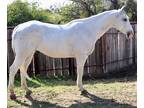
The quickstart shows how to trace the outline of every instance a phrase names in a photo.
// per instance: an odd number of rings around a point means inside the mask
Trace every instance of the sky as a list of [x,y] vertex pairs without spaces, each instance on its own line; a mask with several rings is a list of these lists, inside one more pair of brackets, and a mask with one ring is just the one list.
[[[57,7],[61,6],[60,7],[63,5],[70,3],[70,1],[68,0],[21,0],[24,1],[28,1],[30,3],[34,2],[38,2],[38,3],[40,7],[45,9],[49,9],[51,5],[55,5]],[[9,5],[11,3],[14,1],[14,0],[7,0]]]

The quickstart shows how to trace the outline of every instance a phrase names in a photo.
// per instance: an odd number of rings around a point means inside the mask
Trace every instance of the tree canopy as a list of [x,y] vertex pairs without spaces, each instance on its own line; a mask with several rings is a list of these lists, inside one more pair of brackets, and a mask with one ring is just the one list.
[[[39,8],[37,3],[36,2],[32,3],[31,4],[27,2],[22,2],[21,0],[17,0],[12,3],[8,5],[8,13],[7,11],[8,17],[8,26],[15,26],[21,23],[31,20],[37,20],[45,22],[54,23],[58,24],[61,23],[65,23],[74,19],[82,18],[97,14],[106,10],[115,9],[122,7],[123,3],[126,0],[69,0],[73,2],[62,7],[49,10],[47,9],[43,9]],[[127,0],[127,3],[126,10],[129,16],[131,21],[136,21],[137,19],[137,5],[135,0]]]
[[27,2],[23,2],[19,0],[17,0],[12,3],[13,4],[8,5],[8,13],[7,11],[8,16],[7,18],[8,26],[15,26],[21,23],[32,20],[37,20],[45,22],[55,23],[53,22],[57,23],[57,21],[59,17],[59,15],[57,14],[52,13],[50,10],[46,9],[44,9],[38,8],[37,3],[33,3],[31,4]]
[[129,18],[130,16],[130,21],[136,21],[137,19],[137,4],[135,0],[126,0],[128,1],[124,0],[69,0],[73,2],[71,3],[73,4],[65,6],[61,8],[60,9],[59,14],[62,14],[60,15],[65,16],[64,20],[66,21],[70,21],[70,20],[78,18],[89,17],[89,16],[97,14],[104,11],[113,9],[117,9],[121,8],[124,4],[126,5],[126,9],[125,10],[128,14]]

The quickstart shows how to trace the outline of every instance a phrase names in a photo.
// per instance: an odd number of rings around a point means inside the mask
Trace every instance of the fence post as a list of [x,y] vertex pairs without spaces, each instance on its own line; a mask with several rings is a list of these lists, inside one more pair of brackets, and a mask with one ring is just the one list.
[[74,64],[74,59],[73,58],[69,58],[69,76],[72,77],[73,80],[76,76]]
[[34,67],[35,73],[34,74],[35,76],[39,74],[40,74],[39,64],[38,57],[39,53],[37,51],[34,55]]

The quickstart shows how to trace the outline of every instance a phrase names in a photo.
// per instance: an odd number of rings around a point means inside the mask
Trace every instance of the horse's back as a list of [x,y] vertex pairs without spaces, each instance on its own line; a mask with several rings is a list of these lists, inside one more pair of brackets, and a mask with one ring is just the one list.
[[[30,49],[35,49],[49,56],[54,57],[70,57],[74,56],[77,51],[78,54],[79,50],[79,48],[80,50],[85,42],[86,43],[87,39],[84,38],[86,33],[82,33],[84,32],[83,28],[85,27],[81,25],[84,23],[77,21],[76,21],[63,25],[58,25],[40,22],[41,21],[28,21],[30,22],[23,23],[17,26],[13,34],[13,42],[12,42],[17,49],[22,49],[22,47]],[[84,39],[84,42],[83,41]]]

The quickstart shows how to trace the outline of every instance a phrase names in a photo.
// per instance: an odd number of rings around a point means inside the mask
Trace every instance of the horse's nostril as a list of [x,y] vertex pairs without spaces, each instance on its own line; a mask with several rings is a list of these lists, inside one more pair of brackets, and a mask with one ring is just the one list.
[[129,31],[128,33],[127,31],[127,35],[129,38],[131,34],[133,36],[134,35],[133,31]]
[[130,32],[127,32],[127,36],[129,37],[130,36]]

